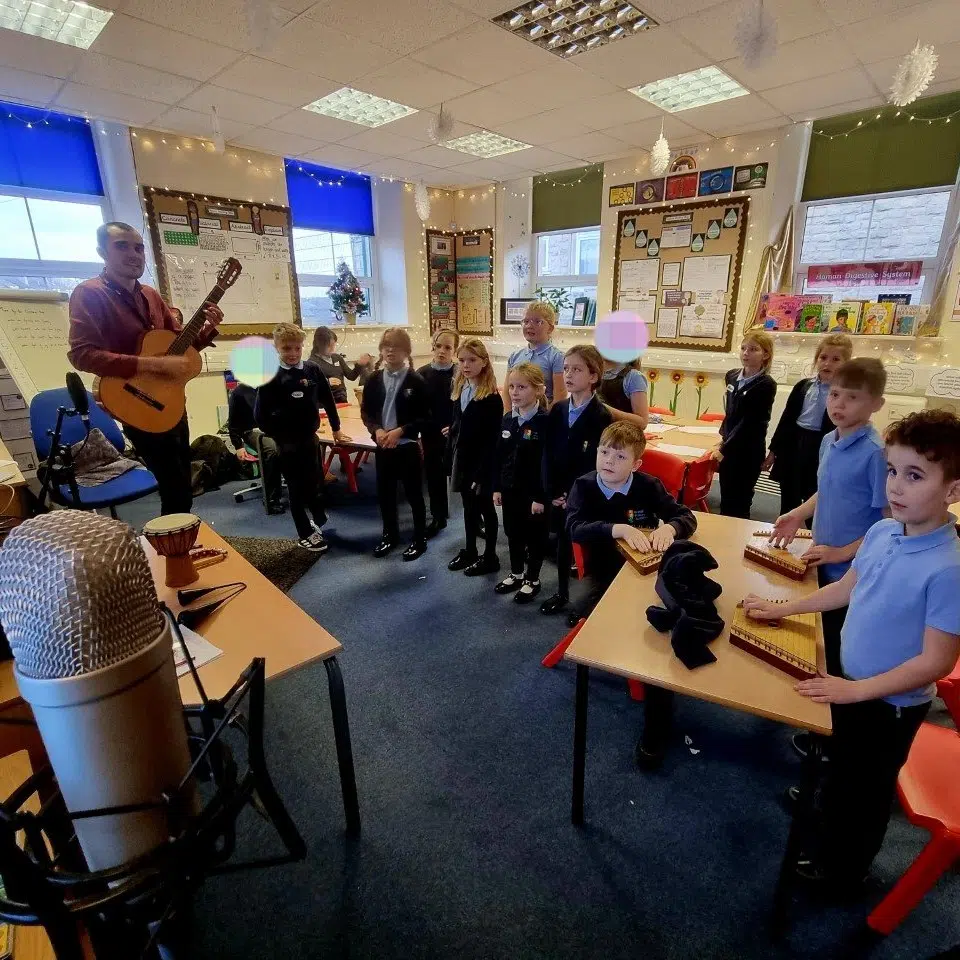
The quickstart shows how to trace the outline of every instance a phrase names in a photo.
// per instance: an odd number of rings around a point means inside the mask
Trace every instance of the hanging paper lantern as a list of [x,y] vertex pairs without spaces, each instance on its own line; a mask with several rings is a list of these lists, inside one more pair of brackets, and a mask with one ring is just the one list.
[[903,57],[897,68],[891,88],[890,102],[898,107],[906,106],[918,98],[932,82],[939,59],[932,45],[921,46],[919,39],[914,49]]
[[423,181],[419,181],[416,185],[414,193],[414,198],[415,208],[418,216],[422,222],[427,222],[430,216],[431,206],[428,191]]
[[764,8],[763,0],[747,0],[735,27],[734,36],[735,46],[742,61],[748,69],[756,69],[770,60],[777,48],[777,26],[775,18]]
[[439,114],[431,118],[428,129],[428,134],[432,142],[439,144],[443,143],[452,136],[455,121],[451,113],[445,109],[443,104],[441,103]]
[[659,176],[665,173],[670,163],[670,149],[669,144],[664,135],[662,123],[660,136],[653,146],[650,156],[650,170],[654,176]]

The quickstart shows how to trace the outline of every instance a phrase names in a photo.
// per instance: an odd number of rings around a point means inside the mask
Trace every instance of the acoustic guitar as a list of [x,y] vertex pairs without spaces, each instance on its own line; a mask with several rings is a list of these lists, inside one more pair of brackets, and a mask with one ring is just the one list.
[[242,266],[238,260],[231,257],[222,264],[213,288],[190,320],[179,333],[164,329],[148,330],[142,337],[136,355],[145,357],[184,356],[189,362],[188,372],[181,378],[163,377],[151,374],[138,374],[131,378],[105,377],[95,379],[93,391],[98,404],[114,417],[123,423],[148,433],[161,433],[171,429],[179,423],[186,410],[186,383],[201,372],[202,360],[194,344],[205,323],[204,310],[208,304],[217,304],[241,274]]

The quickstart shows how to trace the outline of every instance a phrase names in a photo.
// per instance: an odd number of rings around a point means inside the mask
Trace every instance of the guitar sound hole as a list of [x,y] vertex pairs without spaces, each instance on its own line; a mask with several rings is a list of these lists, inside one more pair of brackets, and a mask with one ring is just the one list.
[[160,401],[143,392],[131,383],[125,383],[123,389],[159,412],[161,412],[165,409],[165,405]]

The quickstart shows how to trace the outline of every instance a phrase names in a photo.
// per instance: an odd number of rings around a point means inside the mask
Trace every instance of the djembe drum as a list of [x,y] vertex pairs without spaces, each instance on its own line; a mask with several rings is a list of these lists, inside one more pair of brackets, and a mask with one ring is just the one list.
[[195,582],[199,576],[195,568],[190,552],[197,539],[201,522],[197,516],[187,513],[164,515],[149,521],[143,527],[143,535],[159,556],[164,556],[166,563],[165,585],[172,588],[180,588]]

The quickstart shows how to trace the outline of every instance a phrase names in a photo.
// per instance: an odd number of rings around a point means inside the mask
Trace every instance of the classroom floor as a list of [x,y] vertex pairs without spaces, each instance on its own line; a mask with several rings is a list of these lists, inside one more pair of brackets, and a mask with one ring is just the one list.
[[[210,880],[198,898],[193,958],[254,958],[419,958],[469,960],[602,957],[725,960],[736,958],[850,957],[849,942],[869,908],[917,855],[927,836],[896,814],[866,901],[842,908],[799,901],[787,944],[775,948],[765,936],[765,920],[789,822],[777,799],[799,772],[785,727],[694,700],[678,702],[676,744],[661,773],[641,774],[631,760],[642,713],[621,679],[592,676],[586,786],[587,828],[578,831],[569,821],[574,673],[568,664],[546,671],[539,660],[565,632],[564,622],[492,594],[496,577],[469,579],[445,569],[459,545],[459,514],[417,563],[369,557],[380,533],[371,465],[362,472],[358,498],[339,487],[331,493],[331,550],[292,588],[291,597],[345,644],[341,660],[346,684],[363,821],[363,836],[355,845],[345,841],[325,674],[320,665],[268,685],[268,760],[276,785],[310,847],[306,862]],[[944,878],[907,921],[870,955],[885,960],[926,958],[960,942],[956,874]],[[258,501],[233,503],[235,484],[197,499],[194,511],[224,535],[293,536],[290,516],[266,517]],[[267,852],[267,836],[261,821],[246,813],[240,853]],[[120,508],[121,516],[136,526],[159,512],[154,498]],[[758,493],[754,516],[772,520],[777,500]],[[544,595],[552,591],[554,569],[546,565]]]

